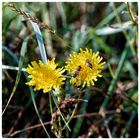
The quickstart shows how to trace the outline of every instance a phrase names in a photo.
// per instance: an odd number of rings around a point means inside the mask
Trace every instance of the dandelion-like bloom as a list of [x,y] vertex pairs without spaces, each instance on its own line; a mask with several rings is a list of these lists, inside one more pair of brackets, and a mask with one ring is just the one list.
[[76,86],[83,85],[83,87],[87,85],[87,86],[94,85],[94,81],[97,81],[97,77],[101,77],[101,71],[103,68],[103,64],[104,66],[105,62],[101,62],[103,58],[99,56],[99,52],[93,53],[91,49],[87,49],[86,47],[86,50],[84,50],[80,49],[80,53],[73,52],[75,53],[71,54],[70,55],[70,59],[65,63],[67,64],[65,68],[70,72],[73,76],[70,81],[73,85],[75,84]]
[[27,69],[26,67],[26,72],[30,74],[28,77],[32,79],[28,82],[26,84],[30,86],[35,86],[34,90],[38,90],[43,89],[44,94],[45,93],[50,91],[54,89],[55,90],[56,90],[61,87],[61,85],[65,84],[64,83],[63,80],[65,80],[65,78],[62,74],[65,70],[62,68],[56,68],[57,66],[58,65],[54,63],[55,59],[52,59],[50,62],[49,60],[47,64],[42,63],[42,60],[41,62],[40,60],[38,65],[36,61],[31,62],[32,66],[30,65],[28,65]]

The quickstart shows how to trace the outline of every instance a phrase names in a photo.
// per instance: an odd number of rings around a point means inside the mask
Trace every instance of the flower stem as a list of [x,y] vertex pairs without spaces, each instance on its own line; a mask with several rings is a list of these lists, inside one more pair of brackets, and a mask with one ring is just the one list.
[[70,117],[70,118],[67,123],[68,124],[64,124],[66,125],[61,129],[63,130],[67,127],[65,126],[69,124],[73,117],[75,113],[79,102],[77,103],[76,104],[71,116]]
[[113,78],[114,78],[114,74],[109,63],[107,63],[108,67],[109,70],[112,77]]
[[53,111],[52,107],[52,103],[51,94],[49,94],[49,103],[51,115],[52,115]]
[[57,103],[57,101],[52,91],[51,93],[52,97],[55,104],[58,110],[59,111],[62,118],[69,131],[71,131],[71,130],[63,116],[61,112]]

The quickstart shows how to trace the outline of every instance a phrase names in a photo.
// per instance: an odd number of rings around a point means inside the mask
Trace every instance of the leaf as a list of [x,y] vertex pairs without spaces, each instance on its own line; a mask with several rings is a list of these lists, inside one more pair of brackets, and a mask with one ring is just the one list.
[[4,114],[10,102],[16,91],[20,78],[21,75],[23,62],[25,53],[27,46],[27,42],[28,44],[29,37],[26,37],[24,41],[23,42],[21,49],[19,63],[19,70],[16,77],[15,85],[14,86],[11,94],[5,107],[2,113],[2,116]]

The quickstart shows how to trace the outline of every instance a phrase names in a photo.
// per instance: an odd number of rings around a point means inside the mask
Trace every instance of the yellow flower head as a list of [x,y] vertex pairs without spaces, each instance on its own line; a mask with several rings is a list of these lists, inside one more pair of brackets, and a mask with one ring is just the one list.
[[102,57],[99,56],[99,52],[93,53],[91,49],[87,49],[87,47],[85,51],[81,49],[80,48],[80,53],[78,53],[74,52],[70,57],[69,61],[67,61],[66,70],[68,70],[73,76],[70,81],[74,86],[74,84],[78,86],[81,85],[83,85],[83,88],[86,84],[87,86],[94,85],[94,81],[97,81],[97,77],[101,77],[101,71],[103,68],[103,64],[104,66],[105,62],[100,62],[102,61]]
[[62,81],[66,79],[62,76],[62,74],[65,70],[62,68],[57,68],[56,70],[57,64],[56,65],[54,61],[56,60],[54,59],[52,59],[50,62],[49,60],[47,64],[42,63],[42,60],[41,62],[40,60],[38,65],[35,61],[31,62],[32,66],[30,65],[29,64],[27,68],[26,69],[26,73],[27,71],[30,75],[27,77],[31,78],[31,81],[27,82],[26,84],[30,86],[35,86],[34,90],[38,90],[43,89],[44,94],[45,93],[51,91],[53,89],[57,90],[56,89],[60,88],[60,87],[64,82]]

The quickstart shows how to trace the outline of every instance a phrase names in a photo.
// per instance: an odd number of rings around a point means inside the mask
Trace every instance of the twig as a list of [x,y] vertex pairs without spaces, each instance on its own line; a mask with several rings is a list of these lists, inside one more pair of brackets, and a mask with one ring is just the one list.
[[105,121],[105,125],[107,133],[109,138],[112,138],[112,135],[108,125],[108,121],[106,119]]
[[[37,128],[42,126],[42,124],[36,124],[38,125],[31,126],[27,128],[16,131],[10,134],[6,134],[3,136],[8,136],[12,137],[19,133],[20,133],[33,129]],[[44,122],[44,125],[48,125],[52,122],[50,121],[48,122]]]
[[59,111],[62,118],[62,119],[66,125],[69,131],[71,131],[71,130],[66,121],[62,114],[56,101],[57,101],[55,98],[54,94],[55,93],[51,92],[52,97],[55,104],[58,110]]
[[34,22],[38,24],[38,26],[42,29],[47,29],[50,33],[54,34],[55,32],[55,31],[51,29],[48,25],[41,22],[35,17],[33,17],[29,14],[28,14],[22,10],[17,8],[16,7],[13,3],[9,2],[8,5],[8,6],[12,8],[12,10],[17,12],[18,14],[23,15],[23,16],[25,19],[29,19]]
[[[73,118],[77,108],[79,102],[77,103],[76,103],[75,107],[70,118],[67,123],[68,125],[72,119]],[[66,126],[66,125],[61,129],[64,130]]]
[[[91,113],[87,113],[73,116],[73,118],[77,118],[86,117],[96,116],[100,116],[100,113],[98,112],[95,112]],[[119,113],[115,111],[117,110],[113,110],[105,112],[105,114],[110,114]]]
[[[35,125],[34,125],[24,129],[18,130],[10,134],[5,134],[2,136],[8,136],[12,137],[15,136],[15,135],[29,130],[37,128],[43,126],[41,124],[37,124]],[[98,112],[94,112],[92,113],[87,113],[73,116],[72,115],[72,119],[74,119],[82,117],[89,117],[93,116],[100,115]],[[116,114],[120,113],[115,111],[117,110],[112,110],[110,111],[106,111],[105,113],[109,115],[110,114]],[[51,124],[51,121],[47,122],[44,122],[44,124],[45,126]]]
[[134,16],[133,12],[130,6],[129,2],[127,2],[127,8],[129,12],[131,19],[132,20],[134,24],[138,25],[137,20]]

